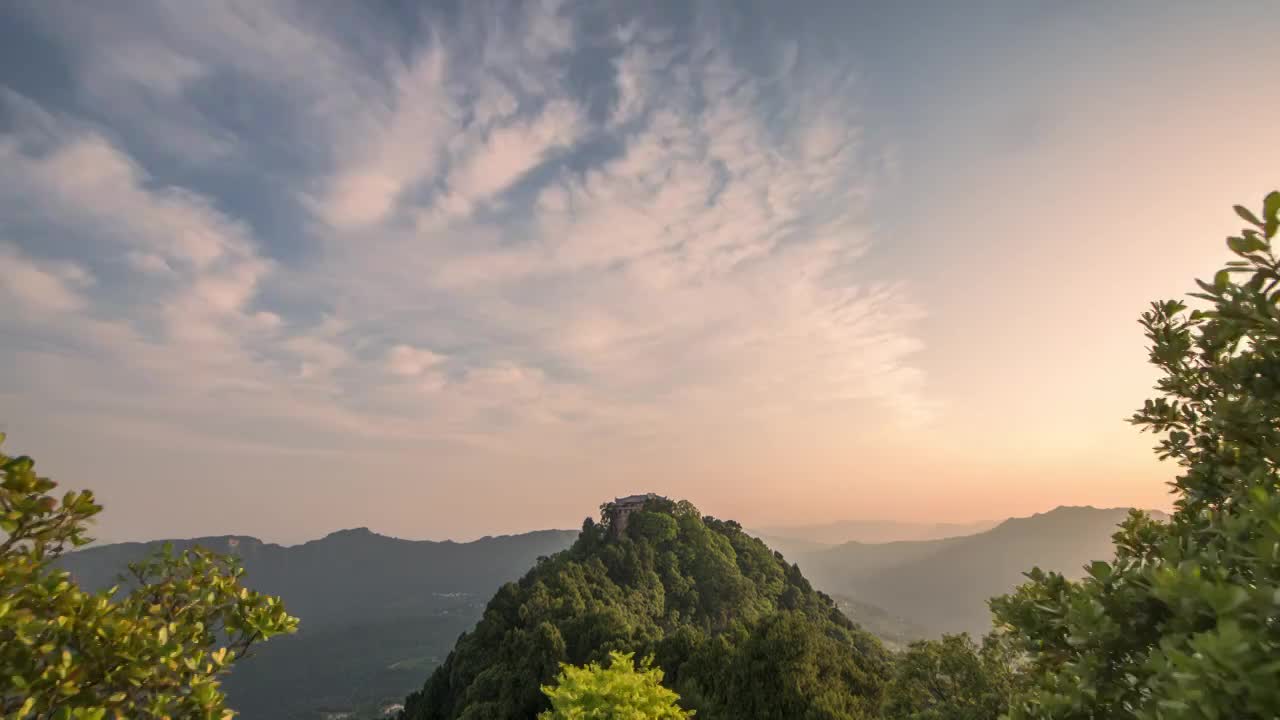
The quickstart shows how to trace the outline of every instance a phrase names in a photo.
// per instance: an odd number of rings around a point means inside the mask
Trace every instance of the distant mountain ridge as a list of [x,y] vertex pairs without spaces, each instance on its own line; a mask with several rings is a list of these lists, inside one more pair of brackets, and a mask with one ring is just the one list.
[[882,543],[903,541],[930,540],[969,535],[987,530],[997,525],[1000,521],[994,520],[965,523],[920,523],[900,521],[853,520],[811,525],[761,527],[752,531],[759,536],[780,539],[794,544],[809,543],[824,545],[835,545],[849,542]]
[[[540,556],[552,554],[571,544],[578,532],[567,530],[545,530],[522,534],[483,538],[469,542],[406,540],[375,534],[365,527],[333,532],[319,539],[292,546],[265,543],[255,537],[234,535],[89,547],[65,556],[61,562],[82,584],[97,588],[110,586],[119,569],[170,542],[179,550],[196,545],[241,557],[248,581],[258,590],[282,596],[291,612],[306,619],[309,628],[334,621],[346,622],[354,606],[392,618],[402,612],[417,613],[437,594],[486,594],[505,581],[520,575]],[[395,588],[395,594],[370,592],[377,588]],[[430,572],[405,572],[411,568],[430,569]],[[403,598],[414,598],[412,605],[406,606]]]
[[[1075,577],[1083,575],[1083,566],[1094,560],[1110,560],[1113,554],[1111,537],[1130,512],[1128,508],[1096,508],[1089,506],[1063,506],[1027,517],[1009,519],[984,532],[961,537],[877,544],[853,542],[800,555],[796,560],[814,584],[828,592],[893,610],[896,614],[937,633],[967,631],[976,635],[986,632],[991,625],[986,600],[1009,591],[1025,580],[1023,574],[1036,566]],[[1159,521],[1169,517],[1161,511],[1147,511]]]
[[443,659],[458,636],[477,622],[484,602],[504,583],[520,576],[541,557],[552,555],[572,544],[578,531],[552,530],[485,538],[469,542],[402,540],[358,528],[333,532],[323,538],[288,547],[251,537],[235,535],[92,546],[63,556],[60,562],[82,586],[99,589],[111,586],[127,565],[171,542],[176,550],[198,545],[214,551],[239,555],[246,570],[246,581],[253,589],[281,596],[290,612],[303,620],[298,635],[278,638],[260,647],[225,682],[232,705],[244,720],[309,720],[321,717],[321,711],[340,712],[378,707],[389,699],[398,699],[419,686],[427,670]]

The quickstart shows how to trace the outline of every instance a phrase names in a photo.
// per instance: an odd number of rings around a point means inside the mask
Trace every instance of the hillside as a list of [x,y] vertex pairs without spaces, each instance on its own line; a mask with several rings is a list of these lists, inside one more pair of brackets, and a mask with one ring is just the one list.
[[580,664],[603,659],[611,649],[653,656],[684,704],[706,720],[778,717],[858,718],[875,712],[889,667],[889,655],[878,640],[846,619],[830,598],[814,590],[799,571],[735,523],[702,516],[692,505],[652,497],[622,524],[607,509],[599,525],[588,520],[573,547],[538,564],[518,582],[504,585],[486,607],[483,620],[464,638],[418,693],[407,698],[404,720],[452,720],[456,718],[532,719],[547,706],[539,687],[552,680],[560,662]]
[[[258,648],[225,681],[231,704],[245,720],[308,720],[321,717],[321,711],[341,712],[382,706],[419,686],[424,673],[444,659],[458,636],[478,622],[484,602],[500,585],[522,574],[540,558],[567,548],[577,535],[575,531],[546,531],[483,539],[468,543],[412,541],[381,536],[362,528],[337,532],[298,546],[280,546],[249,537],[227,536],[171,541],[177,549],[193,545],[240,555],[251,587],[282,597],[291,613],[303,619],[298,635],[277,638]],[[165,541],[96,546],[66,555],[60,560],[78,582],[92,588],[108,587],[128,564],[159,548]]]
[[1083,566],[1092,560],[1112,558],[1111,536],[1129,511],[1123,508],[1060,507],[1048,512],[1004,521],[990,530],[969,536],[926,541],[877,544],[851,543],[802,555],[798,563],[818,588],[885,608],[935,633],[966,631],[978,635],[990,629],[987,599],[1009,591],[1024,580],[1023,573],[1036,566],[1077,577],[1083,575]]

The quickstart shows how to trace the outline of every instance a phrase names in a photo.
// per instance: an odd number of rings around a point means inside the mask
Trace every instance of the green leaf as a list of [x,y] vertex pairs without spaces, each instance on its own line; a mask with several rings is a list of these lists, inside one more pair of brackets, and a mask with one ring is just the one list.
[[1264,228],[1264,232],[1268,240],[1276,235],[1277,227],[1280,227],[1280,191],[1273,191],[1265,197],[1263,210]]
[[1243,219],[1252,224],[1260,228],[1263,228],[1263,223],[1247,208],[1241,205],[1236,205],[1232,207],[1236,213]]
[[1230,278],[1229,271],[1224,269],[1219,271],[1215,274],[1213,286],[1215,290],[1220,291],[1225,290],[1230,283]]
[[1227,244],[1230,249],[1237,254],[1243,256],[1248,256],[1253,253],[1261,251],[1267,248],[1266,242],[1258,236],[1257,232],[1248,232],[1243,236],[1232,236],[1227,239]]
[[1260,228],[1264,227],[1263,223],[1248,209],[1241,205],[1236,205],[1232,207],[1236,213],[1242,218],[1248,222]]

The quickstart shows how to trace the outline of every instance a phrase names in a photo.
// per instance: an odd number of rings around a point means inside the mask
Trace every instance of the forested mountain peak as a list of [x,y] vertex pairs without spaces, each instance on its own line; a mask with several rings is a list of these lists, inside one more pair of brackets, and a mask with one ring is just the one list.
[[650,497],[618,527],[607,502],[598,521],[587,519],[573,547],[542,560],[519,581],[504,585],[491,600],[474,632],[463,635],[446,661],[431,675],[422,691],[408,697],[403,717],[409,720],[468,718],[532,718],[547,706],[540,687],[552,680],[561,663],[582,664],[605,659],[611,651],[634,652],[639,657],[651,656],[666,673],[665,681],[700,718],[805,717],[811,708],[824,707],[824,718],[859,718],[875,712],[890,664],[880,642],[847,619],[827,596],[814,590],[798,569],[733,522],[703,515],[689,502]]

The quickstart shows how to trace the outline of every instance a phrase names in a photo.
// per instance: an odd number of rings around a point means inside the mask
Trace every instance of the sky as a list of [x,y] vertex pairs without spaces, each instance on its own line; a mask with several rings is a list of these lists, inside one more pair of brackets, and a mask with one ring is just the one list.
[[863,519],[962,523],[1042,512],[1059,505],[1167,507],[1174,467],[1155,461],[1152,437],[1125,423],[1154,383],[1137,318],[1149,301],[1182,295],[1228,260],[1223,238],[1239,228],[1231,204],[1255,205],[1276,186],[1280,17],[1270,2],[754,2],[691,3],[234,1],[93,3],[21,0],[0,5],[0,416],[6,453],[25,453],[64,488],[92,488],[106,507],[95,534],[108,541],[239,533],[291,544],[357,525],[399,537],[443,539],[575,526],[613,496],[654,490],[755,527]]

